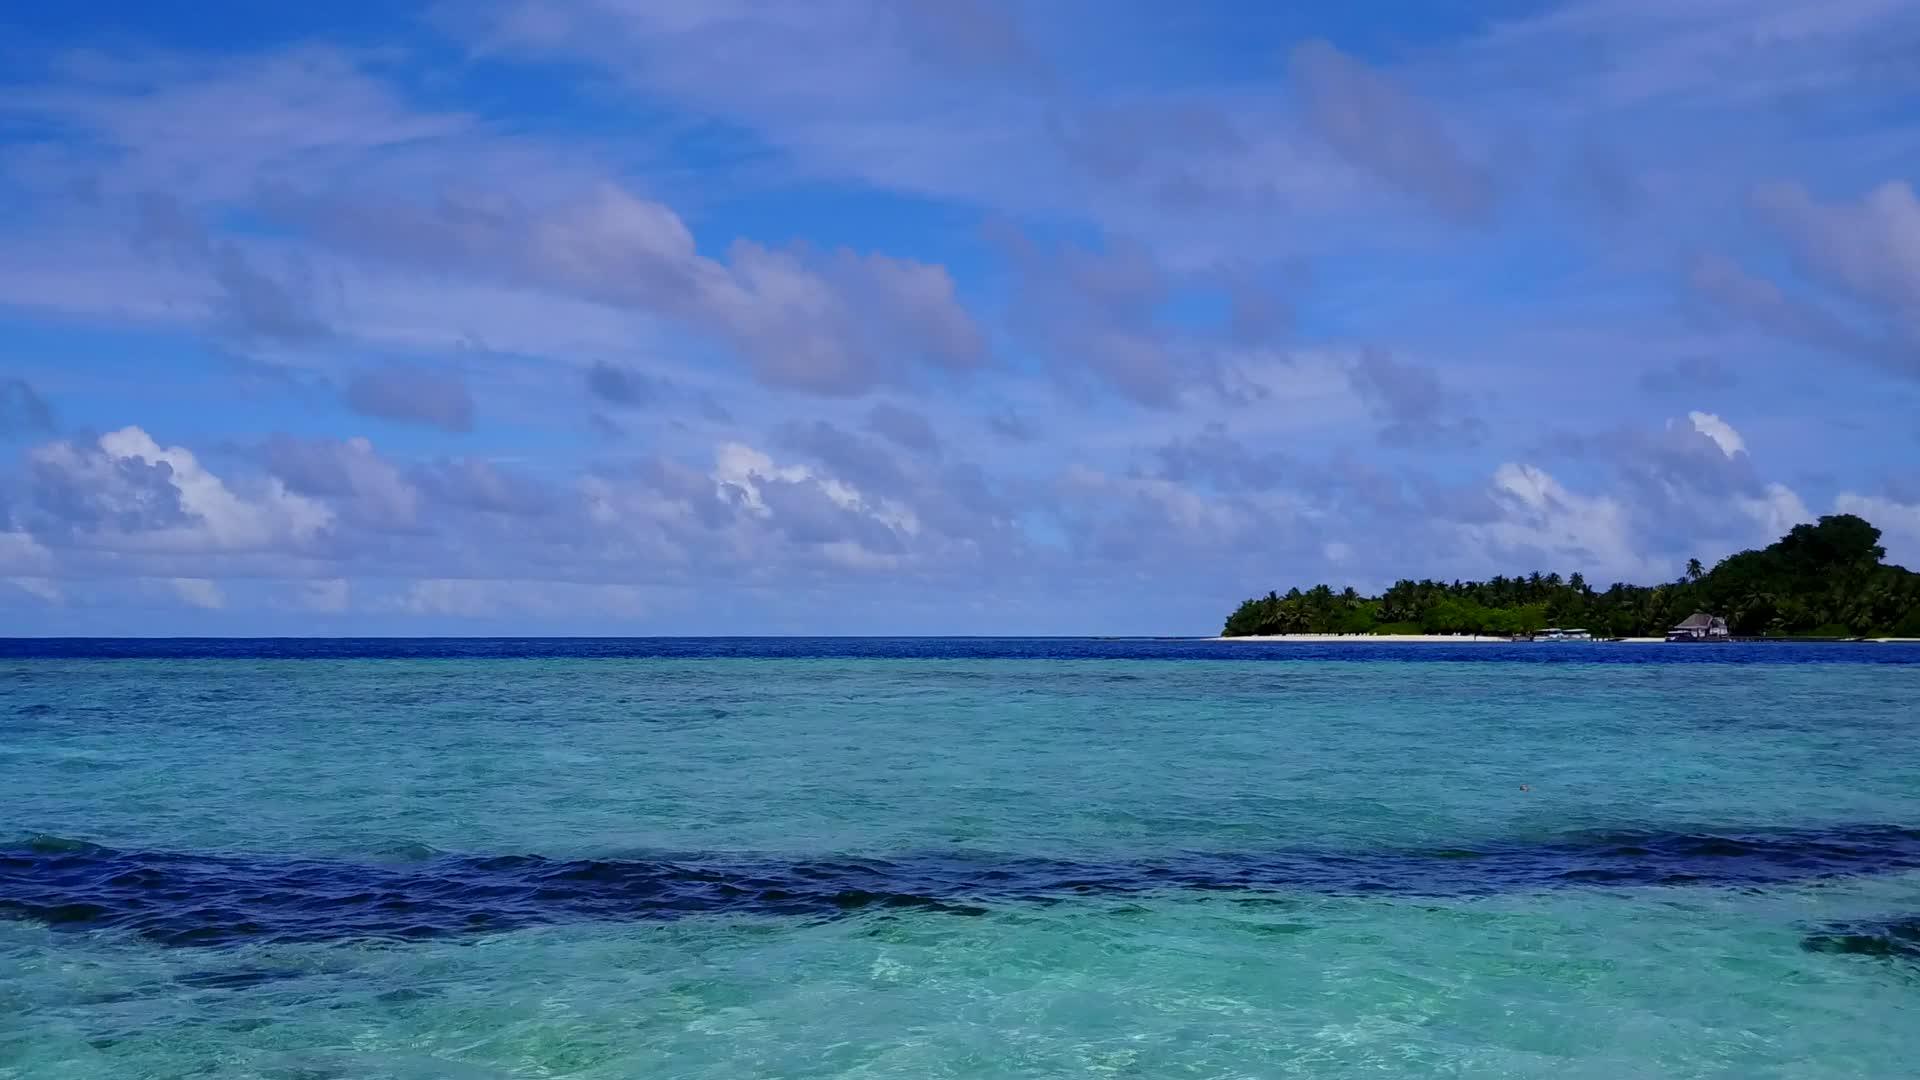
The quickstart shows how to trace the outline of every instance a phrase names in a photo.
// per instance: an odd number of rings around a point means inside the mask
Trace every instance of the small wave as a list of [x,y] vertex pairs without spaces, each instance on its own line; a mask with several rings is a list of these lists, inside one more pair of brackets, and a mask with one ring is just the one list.
[[427,843],[409,840],[393,840],[377,846],[370,854],[373,859],[380,862],[403,863],[423,863],[444,857],[447,853]]
[[1802,947],[1813,952],[1900,958],[1920,960],[1920,916],[1880,922],[1837,924],[1808,935],[1802,940]]
[[103,852],[107,849],[88,841],[63,837],[51,834],[31,834],[18,847],[30,853],[48,855]]
[[300,978],[310,973],[295,969],[239,969],[235,970],[212,970],[188,972],[175,977],[173,981],[178,985],[192,989],[209,990],[235,990],[250,989],[266,984]]

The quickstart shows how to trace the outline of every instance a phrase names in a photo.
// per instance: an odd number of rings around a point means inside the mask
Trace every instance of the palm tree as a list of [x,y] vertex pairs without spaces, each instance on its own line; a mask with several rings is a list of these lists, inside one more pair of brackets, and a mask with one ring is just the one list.
[[1690,558],[1687,563],[1685,572],[1688,580],[1696,582],[1701,578],[1704,572],[1704,568],[1699,558]]

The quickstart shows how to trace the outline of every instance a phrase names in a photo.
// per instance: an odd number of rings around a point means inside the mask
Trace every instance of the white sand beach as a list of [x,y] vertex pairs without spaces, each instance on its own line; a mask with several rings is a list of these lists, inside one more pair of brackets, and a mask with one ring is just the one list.
[[1230,637],[1216,637],[1208,640],[1227,642],[1282,642],[1311,644],[1334,643],[1370,644],[1377,643],[1509,643],[1510,638],[1502,636],[1428,634],[1403,635],[1349,634],[1308,634],[1258,635]]

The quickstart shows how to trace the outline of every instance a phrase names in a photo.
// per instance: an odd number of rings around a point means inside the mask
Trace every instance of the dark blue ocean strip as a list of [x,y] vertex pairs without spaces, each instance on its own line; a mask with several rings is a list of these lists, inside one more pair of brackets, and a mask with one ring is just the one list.
[[861,638],[122,638],[0,638],[0,659],[465,660],[492,659],[793,659],[1370,661],[1625,664],[1788,664],[1821,663],[1920,665],[1920,645],[1905,643],[1784,642],[1695,645],[1603,643],[1343,643],[1233,642],[1170,638]]
[[1127,862],[926,854],[885,858],[790,860],[731,856],[568,860],[529,855],[449,856],[400,865],[283,857],[120,851],[72,841],[43,839],[0,849],[0,915],[66,929],[117,929],[172,946],[217,946],[259,941],[418,940],[583,920],[669,920],[716,913],[816,919],[891,909],[982,915],[994,904],[1057,902],[1158,892],[1302,893],[1355,896],[1462,897],[1566,888],[1681,886],[1753,887],[1920,870],[1920,829],[1867,825],[1823,829],[1737,833],[1618,833],[1448,850],[1373,853],[1307,849],[1255,854],[1195,854]]

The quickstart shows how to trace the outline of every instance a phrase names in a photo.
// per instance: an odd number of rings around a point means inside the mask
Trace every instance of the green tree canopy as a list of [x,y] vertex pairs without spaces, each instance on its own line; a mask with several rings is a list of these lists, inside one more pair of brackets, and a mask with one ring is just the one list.
[[1548,625],[1583,626],[1602,636],[1658,636],[1697,610],[1725,617],[1738,635],[1794,635],[1831,634],[1920,636],[1920,575],[1886,563],[1879,530],[1859,516],[1834,515],[1796,526],[1774,545],[1731,555],[1706,572],[1695,558],[1680,581],[1648,587],[1616,583],[1599,593],[1579,573],[1497,576],[1485,582],[1399,581],[1374,598],[1324,585],[1248,600],[1229,616],[1223,633],[1228,636],[1298,633],[1530,633]]

